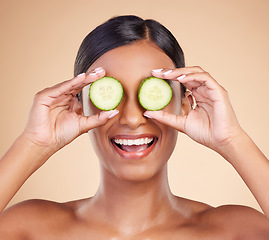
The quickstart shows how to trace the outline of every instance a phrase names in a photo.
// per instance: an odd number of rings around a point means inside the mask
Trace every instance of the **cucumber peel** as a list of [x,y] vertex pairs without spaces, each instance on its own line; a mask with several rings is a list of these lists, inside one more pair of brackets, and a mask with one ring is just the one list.
[[91,83],[89,90],[89,95],[90,99],[95,106],[100,109],[104,111],[107,111],[115,109],[119,104],[123,96],[123,88],[120,82],[114,78],[112,77],[108,77],[104,77],[99,79]]
[[144,79],[140,86],[138,96],[139,101],[142,107],[146,109],[147,110],[155,111],[163,109],[164,107],[168,105],[172,98],[173,92],[171,86],[164,80],[160,78],[152,77],[151,77]]

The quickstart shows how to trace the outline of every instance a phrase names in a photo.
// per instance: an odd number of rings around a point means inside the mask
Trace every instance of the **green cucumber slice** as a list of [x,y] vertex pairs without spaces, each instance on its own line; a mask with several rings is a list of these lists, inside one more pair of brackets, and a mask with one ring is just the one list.
[[142,82],[139,89],[138,98],[140,103],[145,109],[153,111],[161,110],[163,108],[168,105],[172,98],[173,93],[172,89],[168,83],[164,80],[160,78],[153,77],[149,77]]
[[116,108],[120,102],[123,96],[123,88],[120,82],[114,78],[110,77],[104,77],[95,81],[90,85],[89,92],[89,96],[93,104],[98,108],[105,111],[108,111]]

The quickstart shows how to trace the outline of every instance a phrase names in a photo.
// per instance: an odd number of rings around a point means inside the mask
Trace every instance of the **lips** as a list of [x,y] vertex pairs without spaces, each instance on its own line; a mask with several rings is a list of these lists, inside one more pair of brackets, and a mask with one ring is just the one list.
[[153,149],[157,142],[158,138],[154,136],[141,136],[125,135],[123,136],[115,136],[115,137],[111,139],[111,141],[115,149],[120,155],[121,156],[127,159],[137,159],[142,158],[148,155]]

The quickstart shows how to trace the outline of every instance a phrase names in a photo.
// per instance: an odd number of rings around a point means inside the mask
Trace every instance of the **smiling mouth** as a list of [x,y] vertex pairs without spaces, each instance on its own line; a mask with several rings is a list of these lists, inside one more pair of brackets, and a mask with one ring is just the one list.
[[146,150],[152,146],[157,140],[157,138],[153,137],[147,137],[143,138],[132,139],[120,138],[116,138],[112,139],[112,142],[116,147],[125,152],[135,153],[136,152],[142,152]]

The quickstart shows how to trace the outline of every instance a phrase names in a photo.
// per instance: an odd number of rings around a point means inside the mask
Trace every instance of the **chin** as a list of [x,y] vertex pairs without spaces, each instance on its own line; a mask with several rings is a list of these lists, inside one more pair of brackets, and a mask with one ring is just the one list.
[[144,164],[145,165],[135,166],[122,166],[111,169],[112,168],[108,169],[106,167],[106,171],[110,171],[110,174],[114,176],[117,180],[124,181],[132,183],[139,183],[146,182],[152,180],[161,174],[165,172],[166,172],[166,164],[167,160],[163,165],[155,166],[154,165],[148,166]]
[[90,135],[92,144],[100,161],[101,173],[101,178],[106,178],[131,182],[141,182],[150,180],[167,173],[167,163],[175,147],[177,139],[177,131],[166,128],[165,136],[158,134],[158,131],[144,131],[144,133],[123,133],[123,132],[115,134],[107,135],[97,131],[92,131]]

